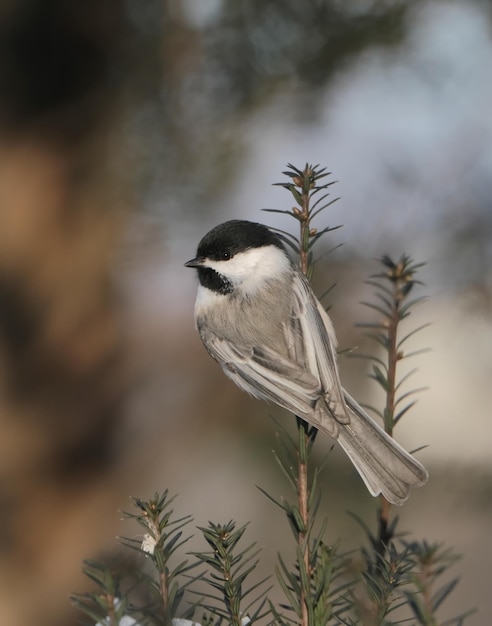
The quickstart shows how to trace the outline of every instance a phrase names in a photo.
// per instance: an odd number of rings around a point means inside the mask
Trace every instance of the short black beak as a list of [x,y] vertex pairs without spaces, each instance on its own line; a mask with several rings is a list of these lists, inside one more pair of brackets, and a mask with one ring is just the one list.
[[201,257],[197,257],[193,259],[192,259],[185,263],[185,267],[196,268],[202,266],[204,259]]

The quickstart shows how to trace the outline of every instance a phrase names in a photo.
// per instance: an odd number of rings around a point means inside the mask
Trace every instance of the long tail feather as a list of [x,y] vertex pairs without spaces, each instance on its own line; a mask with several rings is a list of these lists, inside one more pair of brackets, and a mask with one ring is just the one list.
[[387,435],[381,427],[375,423],[348,393],[344,391],[345,399],[351,418],[349,424],[340,424],[338,441],[356,468],[372,495],[382,494],[388,501],[394,504],[401,504],[408,498],[411,487],[421,486],[428,481],[428,474],[423,465],[412,456],[393,439]]

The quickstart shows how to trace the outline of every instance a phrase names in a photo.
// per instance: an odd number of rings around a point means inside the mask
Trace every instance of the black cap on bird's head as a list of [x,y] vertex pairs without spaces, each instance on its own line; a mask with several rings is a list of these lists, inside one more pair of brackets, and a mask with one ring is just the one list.
[[188,267],[200,267],[205,259],[224,261],[231,259],[236,254],[252,248],[258,248],[273,245],[283,250],[284,246],[278,236],[263,224],[238,219],[225,222],[215,227],[204,236],[198,245],[196,257],[184,264]]
[[[281,252],[283,258],[287,259],[285,249],[279,237],[267,227],[261,224],[244,220],[230,220],[215,227],[204,236],[198,246],[196,257],[187,262],[185,266],[197,269],[200,284],[210,290],[222,295],[233,293],[239,282],[244,283],[244,275],[248,272],[257,277],[256,286],[260,283],[262,275],[262,265],[259,258],[253,258],[250,253],[263,248],[273,248]],[[263,270],[267,271],[269,266],[264,266]],[[241,255],[241,260],[238,266],[239,255]]]

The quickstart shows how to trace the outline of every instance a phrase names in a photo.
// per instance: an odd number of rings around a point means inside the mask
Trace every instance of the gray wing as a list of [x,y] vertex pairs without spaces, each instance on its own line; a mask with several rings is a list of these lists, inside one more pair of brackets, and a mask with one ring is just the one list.
[[309,285],[302,275],[295,272],[292,286],[292,308],[290,318],[283,326],[288,356],[283,356],[275,350],[265,346],[247,348],[235,345],[202,328],[200,332],[204,343],[211,356],[220,363],[225,373],[242,389],[254,396],[274,402],[301,417],[334,438],[338,436],[338,424],[348,423],[350,419],[347,413],[336,366],[336,340],[330,320],[314,295]]
[[[268,347],[245,348],[236,346],[210,332],[204,332],[202,336],[203,341],[212,357],[220,363],[226,375],[230,378],[242,389],[256,397],[273,402],[302,417],[308,421],[313,422],[317,413],[326,413],[326,408],[321,407],[322,393],[319,382],[312,374]],[[329,427],[329,434],[336,436],[336,429]]]
[[293,281],[293,307],[289,322],[285,329],[290,357],[297,363],[303,363],[305,368],[313,374],[319,382],[326,403],[332,415],[339,424],[346,424],[350,421],[338,372],[336,360],[336,351],[337,343],[335,333],[330,319],[323,307],[314,295],[308,282],[300,272],[296,272]]

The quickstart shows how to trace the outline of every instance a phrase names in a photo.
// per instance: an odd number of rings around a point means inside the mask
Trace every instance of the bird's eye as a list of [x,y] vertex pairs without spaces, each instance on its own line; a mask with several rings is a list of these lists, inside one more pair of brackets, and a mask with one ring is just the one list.
[[222,253],[222,260],[229,260],[232,256],[230,252],[226,251]]

